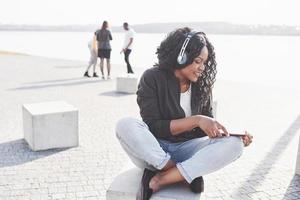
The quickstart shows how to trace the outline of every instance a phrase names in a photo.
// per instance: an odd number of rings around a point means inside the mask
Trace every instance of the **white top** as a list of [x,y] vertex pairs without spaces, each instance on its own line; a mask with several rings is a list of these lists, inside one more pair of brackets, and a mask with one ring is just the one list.
[[180,95],[180,104],[183,109],[185,113],[186,118],[187,117],[192,115],[191,110],[191,85],[190,85],[188,90]]
[[95,40],[92,39],[88,41],[88,48],[91,50],[93,46],[93,41]]
[[[135,32],[134,30],[130,28],[129,30],[125,30],[125,32],[124,43],[123,48],[126,48],[129,43],[131,38],[134,38]],[[130,46],[129,45],[128,49],[132,49],[133,43],[133,41]]]

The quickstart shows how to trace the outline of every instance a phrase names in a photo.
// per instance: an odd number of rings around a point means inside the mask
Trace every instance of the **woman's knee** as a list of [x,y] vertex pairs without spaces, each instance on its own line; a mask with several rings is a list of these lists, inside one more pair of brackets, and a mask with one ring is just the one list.
[[118,121],[116,124],[116,129],[115,127],[116,133],[116,135],[119,137],[121,137],[128,132],[128,127],[131,126],[132,122],[133,124],[134,119],[129,117],[125,117],[127,118],[123,118],[119,120]]
[[244,146],[243,142],[240,137],[232,136],[231,136],[227,138],[231,148],[233,151],[234,152],[239,155],[237,156],[239,157],[241,156],[243,152]]
[[116,134],[118,138],[128,138],[136,128],[137,127],[142,126],[146,126],[143,124],[145,123],[140,120],[130,117],[126,117],[119,120],[116,125]]

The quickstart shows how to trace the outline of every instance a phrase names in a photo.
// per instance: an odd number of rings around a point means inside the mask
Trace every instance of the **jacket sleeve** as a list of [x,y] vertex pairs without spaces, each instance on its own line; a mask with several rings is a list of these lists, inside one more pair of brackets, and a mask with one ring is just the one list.
[[138,87],[137,96],[137,102],[139,106],[140,110],[140,114],[144,122],[148,125],[150,130],[155,137],[160,138],[166,138],[170,136],[171,135],[170,128],[170,124],[171,120],[169,119],[162,119],[161,110],[160,112],[159,106],[158,95],[157,87],[159,87],[155,79],[155,73],[154,75],[152,71],[146,70],[140,80]]

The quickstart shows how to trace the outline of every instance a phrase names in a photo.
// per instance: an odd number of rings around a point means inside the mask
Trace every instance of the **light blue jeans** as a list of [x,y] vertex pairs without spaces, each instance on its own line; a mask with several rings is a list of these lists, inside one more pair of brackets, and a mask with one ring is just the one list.
[[123,148],[129,156],[133,163],[138,167],[143,169],[147,168],[151,170],[161,170],[167,163],[170,159],[174,161],[179,171],[188,183],[190,183],[196,178],[216,171],[224,167],[239,158],[243,151],[244,146],[242,140],[238,137],[233,136],[217,138],[213,138],[205,137],[193,139],[185,142],[175,143],[168,142],[168,141],[155,138],[149,130],[147,124],[140,120],[132,118],[124,118],[119,120],[116,126],[116,134]]

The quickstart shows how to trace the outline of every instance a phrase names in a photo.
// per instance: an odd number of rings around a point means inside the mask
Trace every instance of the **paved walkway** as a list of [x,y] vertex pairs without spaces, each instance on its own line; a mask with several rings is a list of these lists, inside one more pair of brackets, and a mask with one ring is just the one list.
[[[123,151],[114,135],[114,125],[118,119],[124,116],[140,117],[136,103],[136,96],[115,93],[115,79],[102,81],[98,78],[87,79],[82,77],[86,63],[18,55],[0,54],[0,174],[0,199],[52,199],[105,199],[105,192],[112,180],[129,160]],[[246,84],[241,84],[225,81],[218,81],[215,90],[215,97],[218,101],[218,111],[217,118],[233,131],[249,130],[255,137],[252,145],[245,150],[241,158],[232,164],[217,172],[204,177],[205,189],[201,199],[300,199],[300,176],[294,175],[294,171],[300,131],[300,91]],[[26,103],[49,101],[53,100],[65,100],[79,109],[79,119],[80,147],[74,148],[34,152],[30,151],[23,139],[21,104]],[[113,73],[117,74],[125,70],[125,66],[114,65]]]

